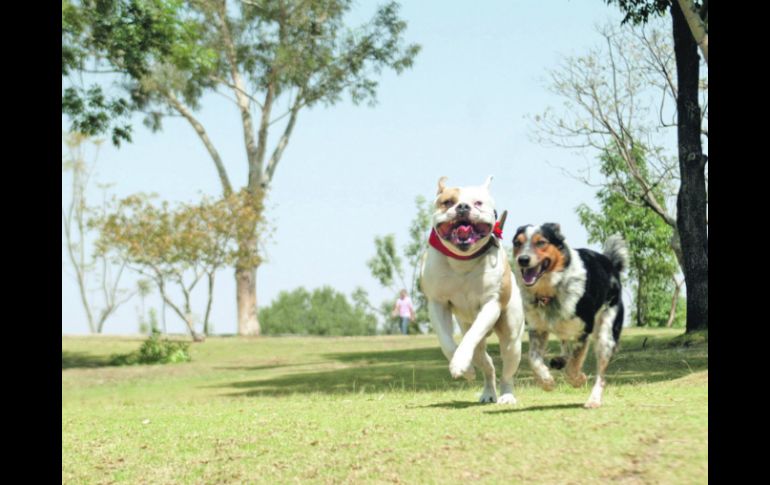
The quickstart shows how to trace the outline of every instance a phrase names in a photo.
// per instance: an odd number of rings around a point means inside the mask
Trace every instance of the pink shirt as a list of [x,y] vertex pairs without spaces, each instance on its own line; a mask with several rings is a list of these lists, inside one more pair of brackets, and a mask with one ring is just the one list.
[[396,306],[401,317],[410,317],[413,309],[411,300],[408,296],[402,299],[397,299]]

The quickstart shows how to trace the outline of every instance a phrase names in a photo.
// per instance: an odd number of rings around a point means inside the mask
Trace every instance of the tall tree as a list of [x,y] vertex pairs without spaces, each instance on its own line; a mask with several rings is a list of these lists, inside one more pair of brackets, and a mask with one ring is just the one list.
[[[550,109],[535,119],[540,140],[562,147],[592,148],[600,152],[609,147],[623,159],[624,169],[605,177],[601,184],[613,190],[631,204],[642,205],[659,217],[674,230],[671,244],[684,273],[688,288],[688,331],[694,329],[696,321],[689,311],[692,303],[689,288],[691,282],[698,287],[703,277],[687,272],[684,245],[688,244],[682,234],[682,218],[688,217],[677,203],[675,213],[665,201],[677,194],[680,199],[685,182],[681,172],[682,157],[678,163],[666,154],[665,139],[658,138],[663,127],[675,126],[681,131],[681,115],[673,112],[674,121],[668,122],[665,108],[667,99],[681,100],[681,87],[674,73],[679,74],[672,49],[653,28],[651,36],[643,29],[605,29],[600,32],[607,46],[590,51],[588,55],[569,58],[551,73],[551,89],[566,100],[562,114],[554,116]],[[699,138],[708,136],[706,110],[688,113]],[[642,170],[637,148],[645,145],[646,169]],[[698,103],[699,88],[703,87],[704,96],[707,100],[707,83],[695,83],[695,102]],[[708,202],[704,199],[702,208],[705,213]],[[591,183],[588,177],[580,177],[584,182]]]
[[[193,0],[186,2],[154,0],[154,18],[175,20],[149,23],[155,27],[167,25],[175,42],[167,53],[160,47],[156,56],[142,57],[141,69],[132,70],[124,57],[113,55],[108,59],[126,78],[126,87],[136,107],[148,112],[147,124],[159,130],[162,117],[171,114],[181,116],[189,122],[211,156],[225,196],[234,190],[223,160],[196,114],[201,96],[209,92],[227,93],[239,112],[248,167],[248,176],[245,187],[257,206],[270,187],[277,167],[290,140],[301,110],[318,104],[335,105],[347,92],[355,104],[375,101],[379,75],[386,68],[400,73],[410,67],[419,50],[417,44],[405,45],[403,39],[406,23],[398,17],[398,4],[392,1],[378,8],[372,20],[356,29],[348,29],[343,22],[353,0],[257,0],[228,3],[223,0]],[[239,334],[256,335],[260,333],[257,310],[256,285],[257,266],[239,260],[235,265]],[[89,28],[80,28],[83,35],[74,37],[75,46],[94,46],[97,54],[110,53],[110,43],[91,42],[100,19],[98,15]],[[257,246],[259,234],[251,230],[238,243],[245,248]],[[271,151],[268,146],[271,129],[279,122],[283,125]],[[119,5],[134,5],[131,0],[112,0]],[[116,23],[116,32],[121,33],[127,28],[121,23]]]
[[[92,236],[88,222],[89,218],[97,216],[105,210],[104,206],[89,205],[86,196],[87,191],[91,178],[94,174],[101,140],[93,140],[81,133],[68,133],[64,141],[69,153],[63,163],[63,170],[71,173],[71,198],[68,204],[62,206],[62,223],[67,256],[75,277],[83,306],[91,333],[101,333],[108,318],[116,312],[118,308],[132,297],[135,293],[119,286],[126,264],[126,260],[120,260],[115,264],[96,252],[89,254]],[[92,145],[95,150],[92,161],[87,160],[87,145]],[[98,281],[96,291],[99,297],[94,297],[94,280]],[[101,303],[97,307],[97,299]]]
[[[99,228],[100,234],[97,246],[102,254],[111,254],[128,263],[130,267],[155,283],[163,300],[185,323],[193,339],[197,341],[203,340],[203,336],[196,331],[192,305],[194,299],[191,292],[205,278],[207,282],[207,294],[203,324],[203,335],[208,333],[216,271],[238,260],[249,260],[256,264],[260,261],[256,251],[244,254],[243,247],[237,244],[239,231],[251,232],[253,227],[261,227],[260,211],[253,211],[251,197],[243,191],[214,201],[206,199],[197,204],[181,204],[173,210],[167,202],[155,207],[146,196],[136,195],[118,201],[110,212],[92,221],[92,225]],[[172,299],[170,291],[173,286],[183,295],[181,301]]]
[[[611,234],[621,233],[630,246],[629,279],[633,282],[634,308],[632,316],[638,326],[670,326],[677,314],[679,282],[676,278],[678,264],[670,245],[673,229],[653,212],[644,207],[627,202],[622,195],[608,187],[602,187],[597,193],[600,211],[593,211],[583,203],[576,209],[581,222],[588,232],[589,242],[602,244]],[[606,176],[620,172],[625,179],[632,178],[625,170],[625,164],[619,155],[606,150],[601,157],[601,173]],[[647,172],[643,153],[637,153],[636,158],[639,162],[640,170]],[[657,188],[655,195],[662,199],[661,189]],[[634,184],[634,180],[626,180],[627,185]],[[672,293],[677,296],[672,299]]]
[[[707,186],[706,172],[708,157],[702,152],[701,129],[701,109],[698,97],[700,65],[698,51],[697,32],[693,31],[687,17],[696,13],[707,34],[708,2],[674,2],[670,0],[605,0],[609,3],[617,3],[626,14],[623,22],[646,23],[651,15],[659,15],[668,11],[671,17],[676,65],[677,91],[677,130],[680,185],[677,201],[677,225],[681,242],[684,272],[687,288],[687,332],[708,328],[708,251]],[[704,54],[707,55],[707,39]]]

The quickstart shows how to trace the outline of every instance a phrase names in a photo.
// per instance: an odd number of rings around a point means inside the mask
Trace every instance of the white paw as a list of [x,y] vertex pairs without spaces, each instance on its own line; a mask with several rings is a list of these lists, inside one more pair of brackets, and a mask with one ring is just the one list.
[[504,404],[515,405],[517,402],[515,398],[512,393],[505,393],[500,396],[497,402],[499,404]]
[[601,405],[601,401],[599,400],[594,399],[590,399],[582,406],[586,409],[595,409],[600,407]]
[[497,402],[496,393],[493,391],[487,391],[485,390],[482,394],[479,400],[480,403],[493,403]]
[[456,379],[464,376],[468,381],[475,379],[475,371],[470,358],[465,359],[456,353],[449,365],[450,374]]

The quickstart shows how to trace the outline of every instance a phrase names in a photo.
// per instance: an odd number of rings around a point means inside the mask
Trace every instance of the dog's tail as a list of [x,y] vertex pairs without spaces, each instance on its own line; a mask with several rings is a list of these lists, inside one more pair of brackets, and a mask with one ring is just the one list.
[[629,255],[627,245],[626,243],[618,233],[609,237],[605,242],[603,252],[610,260],[614,268],[619,272],[621,272],[628,267],[628,263]]

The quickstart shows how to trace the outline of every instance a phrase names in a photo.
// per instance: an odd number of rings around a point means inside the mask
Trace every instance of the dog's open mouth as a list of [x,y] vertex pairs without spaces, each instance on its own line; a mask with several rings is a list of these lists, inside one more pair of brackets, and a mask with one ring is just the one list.
[[450,242],[462,250],[466,250],[475,243],[487,236],[491,233],[492,225],[481,222],[474,223],[467,219],[449,221],[438,225],[436,229],[441,238]]
[[526,286],[530,286],[534,285],[537,281],[545,272],[547,270],[551,263],[550,259],[546,258],[541,261],[541,263],[535,266],[522,269],[522,278]]

